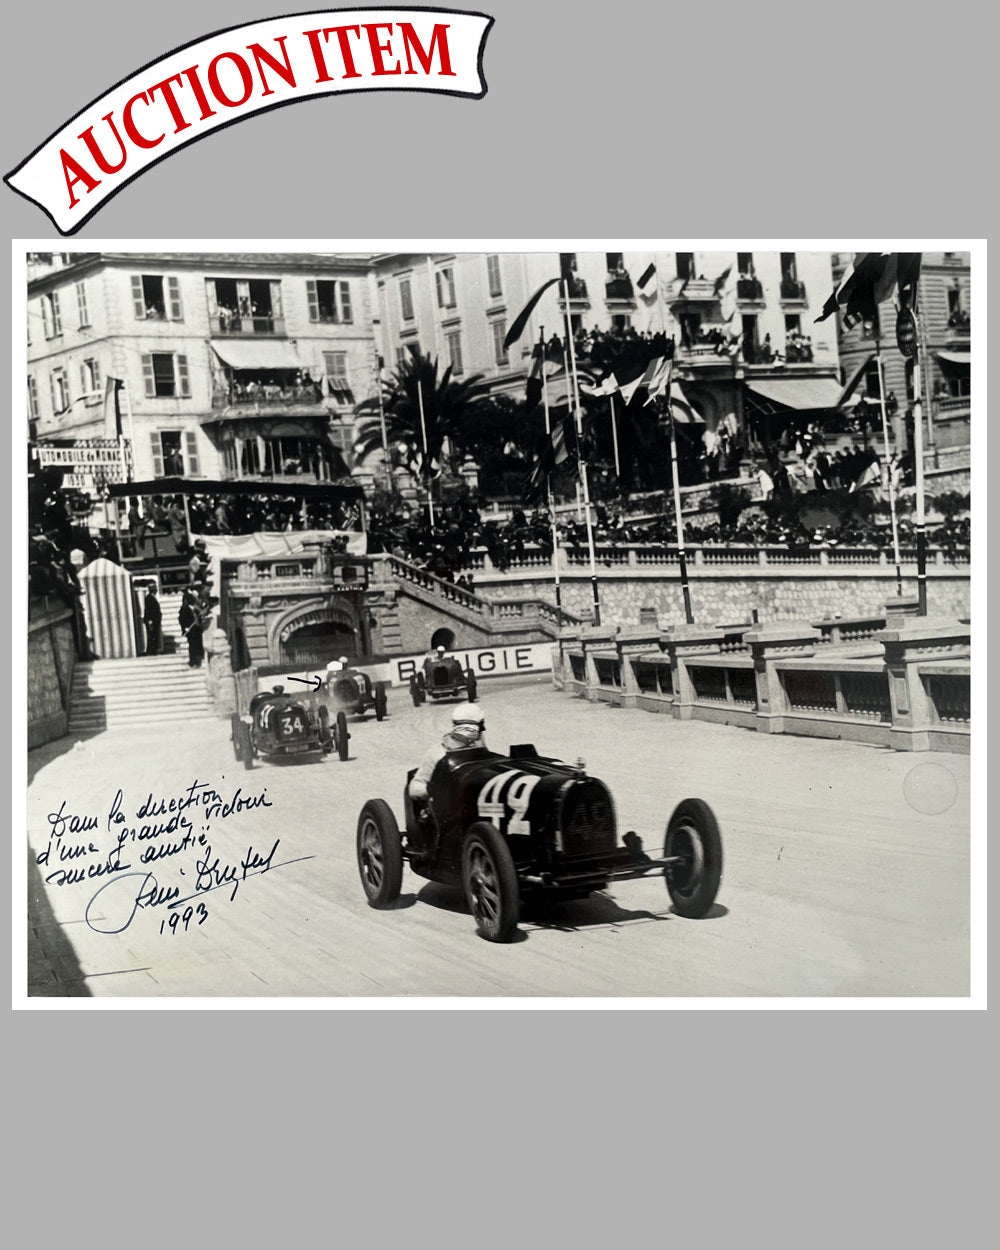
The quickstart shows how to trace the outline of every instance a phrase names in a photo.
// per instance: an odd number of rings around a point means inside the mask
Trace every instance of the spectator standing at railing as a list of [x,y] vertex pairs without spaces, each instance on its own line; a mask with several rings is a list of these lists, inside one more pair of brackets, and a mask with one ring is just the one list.
[[201,667],[204,658],[203,621],[201,606],[195,593],[189,589],[185,589],[181,608],[178,615],[178,623],[187,642],[189,658],[188,663],[189,667]]
[[134,552],[137,556],[145,553],[145,534],[148,527],[148,523],[139,511],[139,501],[137,497],[130,497],[127,518],[130,536],[132,540]]

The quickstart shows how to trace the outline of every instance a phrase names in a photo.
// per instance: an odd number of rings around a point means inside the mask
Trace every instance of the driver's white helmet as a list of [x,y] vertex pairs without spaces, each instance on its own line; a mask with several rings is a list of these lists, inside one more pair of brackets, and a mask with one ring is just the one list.
[[458,705],[452,710],[451,719],[453,725],[474,725],[481,731],[485,729],[485,720],[482,710],[478,704],[465,702]]

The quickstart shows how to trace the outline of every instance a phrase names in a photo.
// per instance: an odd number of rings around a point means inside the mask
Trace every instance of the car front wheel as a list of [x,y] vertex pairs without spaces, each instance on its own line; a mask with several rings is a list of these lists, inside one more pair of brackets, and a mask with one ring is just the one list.
[[395,901],[401,889],[403,860],[399,830],[393,811],[383,799],[373,799],[365,803],[358,820],[356,843],[358,865],[362,885],[370,907],[385,908]]
[[666,884],[675,912],[680,916],[697,919],[705,916],[714,904],[721,880],[723,861],[721,837],[716,819],[709,805],[700,799],[686,799],[677,806],[667,827],[664,845],[664,858],[677,857],[678,862],[665,867]]
[[387,697],[384,683],[380,682],[375,686],[374,697],[374,704],[376,717],[377,721],[381,721],[385,718],[387,711]]
[[466,898],[480,935],[487,940],[500,943],[510,941],[517,928],[520,909],[519,887],[512,857],[505,839],[492,824],[477,821],[469,830],[464,840],[462,860],[462,880]]

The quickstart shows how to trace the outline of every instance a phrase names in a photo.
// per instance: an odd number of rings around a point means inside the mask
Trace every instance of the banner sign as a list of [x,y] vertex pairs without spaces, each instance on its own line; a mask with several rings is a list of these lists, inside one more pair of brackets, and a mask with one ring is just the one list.
[[104,466],[109,469],[117,468],[120,472],[122,465],[122,452],[114,440],[108,440],[109,447],[89,447],[85,446],[63,447],[40,446],[36,449],[40,467],[52,467],[57,466],[80,467]]
[[126,78],[75,116],[3,179],[13,189],[42,208],[64,236],[76,232],[102,204],[150,166],[205,134],[268,109],[324,95],[376,90],[420,90],[476,98],[486,95],[481,56],[493,19],[485,14],[426,8],[368,8],[287,15],[223,30],[177,49]]
[[[531,643],[521,645],[501,646],[467,650],[454,649],[447,654],[458,660],[464,669],[471,668],[478,680],[496,677],[550,673],[552,668],[552,643]],[[413,673],[421,671],[427,652],[404,656],[394,656],[380,663],[359,662],[356,666],[369,674],[373,681],[385,681],[394,687],[407,686]],[[326,672],[303,671],[296,674],[287,674],[286,679],[293,676],[303,683],[302,690],[318,677],[325,680]],[[258,680],[258,691],[271,691],[283,678],[275,676],[260,676]],[[301,618],[295,622],[296,626],[301,623]]]

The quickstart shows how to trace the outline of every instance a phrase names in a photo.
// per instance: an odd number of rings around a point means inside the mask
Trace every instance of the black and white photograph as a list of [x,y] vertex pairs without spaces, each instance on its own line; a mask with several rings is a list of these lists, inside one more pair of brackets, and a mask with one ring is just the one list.
[[971,669],[974,248],[859,252],[796,243],[676,249],[652,243],[388,246],[363,251],[86,246],[22,254],[27,361],[28,996],[115,999],[615,999],[968,1000],[974,995]]

